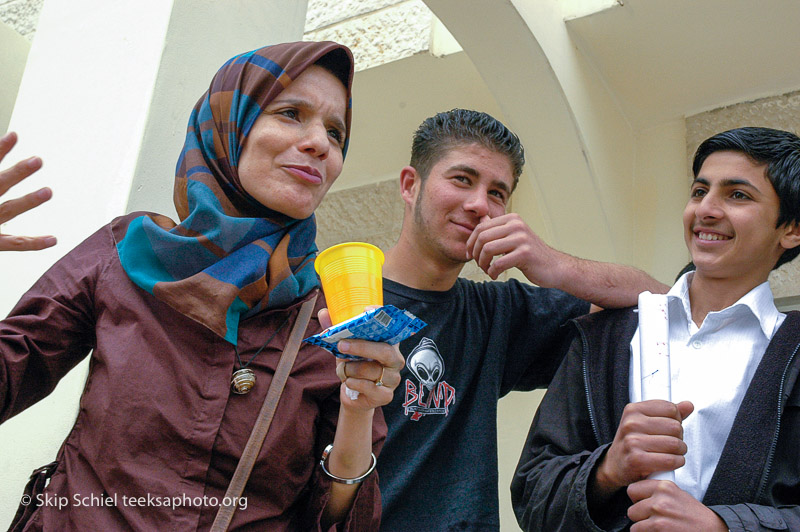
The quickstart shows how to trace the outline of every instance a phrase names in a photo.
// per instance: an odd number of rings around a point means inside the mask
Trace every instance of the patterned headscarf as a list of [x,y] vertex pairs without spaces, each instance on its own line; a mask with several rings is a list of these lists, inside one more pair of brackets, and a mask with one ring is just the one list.
[[270,46],[236,56],[223,65],[214,77],[209,89],[197,103],[190,117],[184,147],[177,164],[174,200],[181,224],[161,215],[149,214],[131,219],[127,217],[113,226],[120,262],[133,282],[179,312],[201,323],[232,344],[236,345],[239,319],[263,309],[283,307],[312,290],[318,283],[314,268],[316,226],[314,216],[300,221],[266,208],[243,189],[238,176],[238,164],[244,141],[256,120],[271,101],[306,69],[327,54],[326,61],[347,87],[346,138],[349,139],[351,116],[350,91],[353,74],[353,58],[348,48],[332,42],[300,42]]

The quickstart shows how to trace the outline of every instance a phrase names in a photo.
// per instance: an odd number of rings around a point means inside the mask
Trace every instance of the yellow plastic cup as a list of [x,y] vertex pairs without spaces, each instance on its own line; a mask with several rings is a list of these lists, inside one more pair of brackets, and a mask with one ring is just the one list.
[[332,323],[336,324],[361,314],[370,305],[383,306],[382,289],[382,267],[384,256],[380,249],[373,245],[359,242],[347,242],[330,247],[318,255],[315,261],[315,268],[320,277]]

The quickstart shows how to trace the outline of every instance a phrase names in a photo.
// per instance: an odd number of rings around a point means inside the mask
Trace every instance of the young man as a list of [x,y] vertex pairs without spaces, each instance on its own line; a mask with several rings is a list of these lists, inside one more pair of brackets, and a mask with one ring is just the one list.
[[[636,314],[630,309],[603,312],[575,320],[577,332],[534,420],[511,490],[518,519],[524,530],[624,530],[698,530],[707,531],[800,530],[800,462],[797,450],[800,439],[800,312],[780,313],[775,307],[767,279],[770,271],[800,254],[800,138],[788,132],[759,128],[742,128],[715,135],[700,145],[693,161],[694,180],[683,218],[685,239],[697,271],[684,274],[667,294],[672,402],[642,399]],[[652,473],[673,470],[675,481],[647,479]]]
[[[562,357],[556,350],[563,321],[589,312],[589,301],[601,306],[617,307],[633,304],[641,290],[666,291],[666,287],[634,268],[580,260],[547,247],[515,214],[506,214],[506,206],[525,162],[519,139],[492,116],[469,110],[452,110],[425,120],[415,134],[410,165],[400,171],[401,194],[406,204],[402,232],[396,245],[386,253],[384,268],[384,302],[410,311],[428,323],[425,329],[399,346],[407,361],[394,401],[383,408],[390,430],[379,462],[383,507],[382,529],[393,532],[409,530],[499,530],[496,414],[498,399],[515,388],[525,390],[547,386]],[[517,282],[474,283],[458,277],[463,265],[473,258],[493,279],[507,269],[518,266],[532,283],[567,291],[534,287]],[[358,365],[347,363],[347,375],[358,374]]]

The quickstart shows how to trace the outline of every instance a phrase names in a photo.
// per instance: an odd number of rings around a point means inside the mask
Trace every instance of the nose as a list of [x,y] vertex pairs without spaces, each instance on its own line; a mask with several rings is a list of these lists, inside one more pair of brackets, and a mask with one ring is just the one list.
[[722,217],[722,210],[720,204],[720,198],[715,194],[707,193],[700,201],[695,211],[697,218],[702,219],[717,219]]
[[471,191],[469,196],[464,204],[464,208],[466,211],[474,213],[479,219],[489,214],[489,207],[487,195],[487,191],[480,187],[476,187]]
[[322,160],[327,158],[330,148],[330,140],[327,127],[321,122],[315,122],[309,123],[303,131],[303,135],[299,143],[300,150]]

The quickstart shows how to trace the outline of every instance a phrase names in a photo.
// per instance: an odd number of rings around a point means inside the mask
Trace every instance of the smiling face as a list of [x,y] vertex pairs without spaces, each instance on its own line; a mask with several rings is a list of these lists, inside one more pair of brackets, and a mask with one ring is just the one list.
[[[506,155],[490,150],[479,144],[456,146],[434,164],[423,184],[417,174],[413,188],[404,191],[404,198],[413,210],[413,219],[404,221],[404,226],[410,224],[414,239],[426,248],[430,259],[459,264],[466,262],[466,241],[479,222],[486,217],[492,218],[504,214],[514,182],[511,163]],[[413,168],[407,167],[404,172],[414,172]]]
[[304,219],[312,214],[342,170],[345,136],[346,90],[341,81],[324,68],[315,65],[308,68],[273,100],[269,103],[255,123],[244,143],[238,169],[239,180],[243,188],[257,201],[268,208],[297,219]]
[[697,270],[697,275],[711,279],[738,279],[750,289],[764,282],[783,251],[793,245],[792,229],[786,225],[776,228],[779,211],[779,199],[766,174],[766,165],[756,164],[744,154],[733,151],[721,151],[713,153],[706,158],[692,186],[690,197],[683,215],[685,240]]

